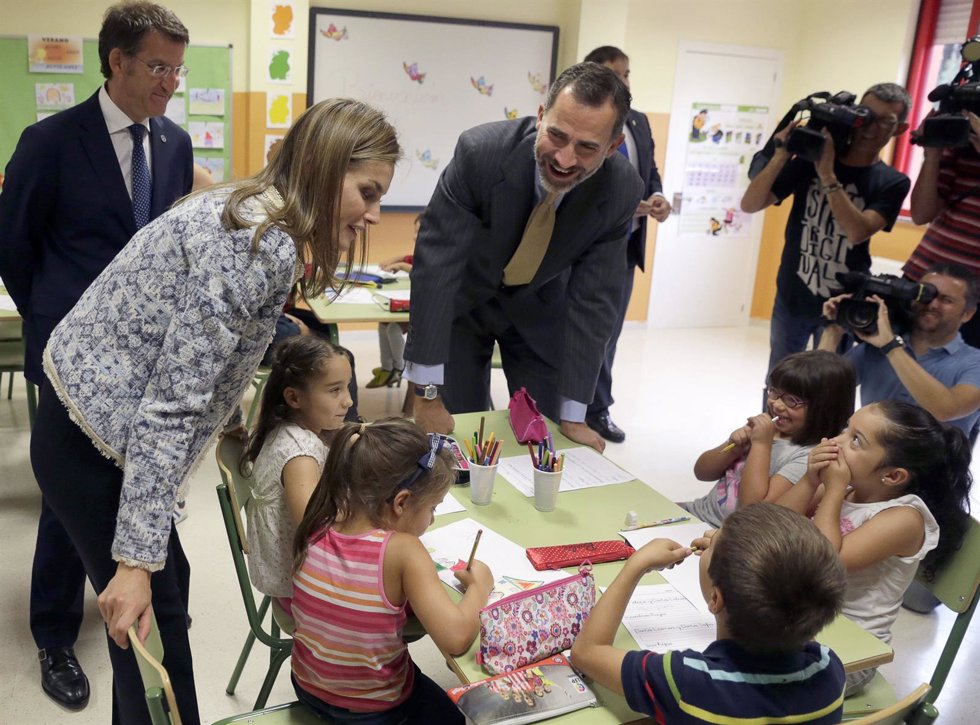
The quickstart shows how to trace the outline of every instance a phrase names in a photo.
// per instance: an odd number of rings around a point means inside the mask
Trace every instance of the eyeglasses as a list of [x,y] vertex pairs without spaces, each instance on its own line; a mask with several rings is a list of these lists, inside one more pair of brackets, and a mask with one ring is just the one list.
[[784,405],[791,409],[796,409],[806,405],[806,401],[796,396],[777,389],[770,386],[767,389],[767,397],[771,400],[781,400]]
[[184,78],[189,74],[189,69],[183,65],[176,66],[176,67],[163,64],[150,64],[144,61],[136,55],[133,56],[147,67],[155,78],[166,78],[173,74],[178,78]]
[[418,459],[417,464],[417,468],[408,478],[396,485],[388,501],[392,501],[397,493],[403,490],[411,488],[414,484],[422,475],[431,471],[435,464],[439,454],[446,443],[446,437],[440,434],[434,433],[428,434],[429,450]]

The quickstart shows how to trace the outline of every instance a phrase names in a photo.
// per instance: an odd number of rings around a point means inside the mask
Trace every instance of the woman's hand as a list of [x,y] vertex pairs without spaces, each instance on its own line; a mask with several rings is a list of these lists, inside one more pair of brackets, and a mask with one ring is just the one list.
[[103,618],[108,628],[109,635],[121,649],[128,649],[128,629],[138,619],[137,633],[142,642],[149,634],[152,614],[150,577],[150,571],[119,563],[116,573],[98,597],[98,605]]

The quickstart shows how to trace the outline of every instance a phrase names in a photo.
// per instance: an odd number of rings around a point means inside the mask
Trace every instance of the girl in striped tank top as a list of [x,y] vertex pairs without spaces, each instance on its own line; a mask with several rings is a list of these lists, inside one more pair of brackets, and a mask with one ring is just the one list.
[[293,583],[292,612],[296,625],[292,658],[292,680],[299,699],[332,722],[380,725],[407,723],[464,723],[464,718],[445,693],[413,663],[402,637],[408,605],[441,650],[458,654],[468,650],[479,630],[478,612],[486,603],[494,581],[488,566],[475,560],[471,569],[455,574],[467,590],[458,604],[451,599],[419,537],[433,521],[434,511],[455,481],[451,456],[438,435],[427,435],[411,421],[392,417],[369,425],[349,424],[335,434],[322,478],[311,499],[296,535],[297,566]]

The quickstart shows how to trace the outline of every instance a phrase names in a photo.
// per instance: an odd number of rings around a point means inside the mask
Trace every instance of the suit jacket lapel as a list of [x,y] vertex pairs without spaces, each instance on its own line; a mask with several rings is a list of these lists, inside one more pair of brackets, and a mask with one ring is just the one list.
[[80,142],[91,165],[95,187],[106,196],[108,209],[123,221],[130,235],[136,232],[131,199],[128,194],[116,154],[106,126],[96,92],[85,104],[79,118]]

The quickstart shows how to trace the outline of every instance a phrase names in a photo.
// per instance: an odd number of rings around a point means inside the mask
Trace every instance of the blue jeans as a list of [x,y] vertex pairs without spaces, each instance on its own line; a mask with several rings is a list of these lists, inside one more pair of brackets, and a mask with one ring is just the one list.
[[824,325],[821,313],[811,314],[793,314],[781,294],[777,293],[772,314],[770,332],[770,356],[766,377],[780,361],[790,354],[806,350],[812,336],[814,349],[818,344]]
[[357,712],[327,704],[301,687],[292,675],[291,679],[298,699],[324,719],[337,725],[398,725],[438,723],[440,725],[463,725],[465,718],[446,693],[433,681],[422,673],[414,663],[414,680],[412,692],[407,700],[392,709],[380,712]]

